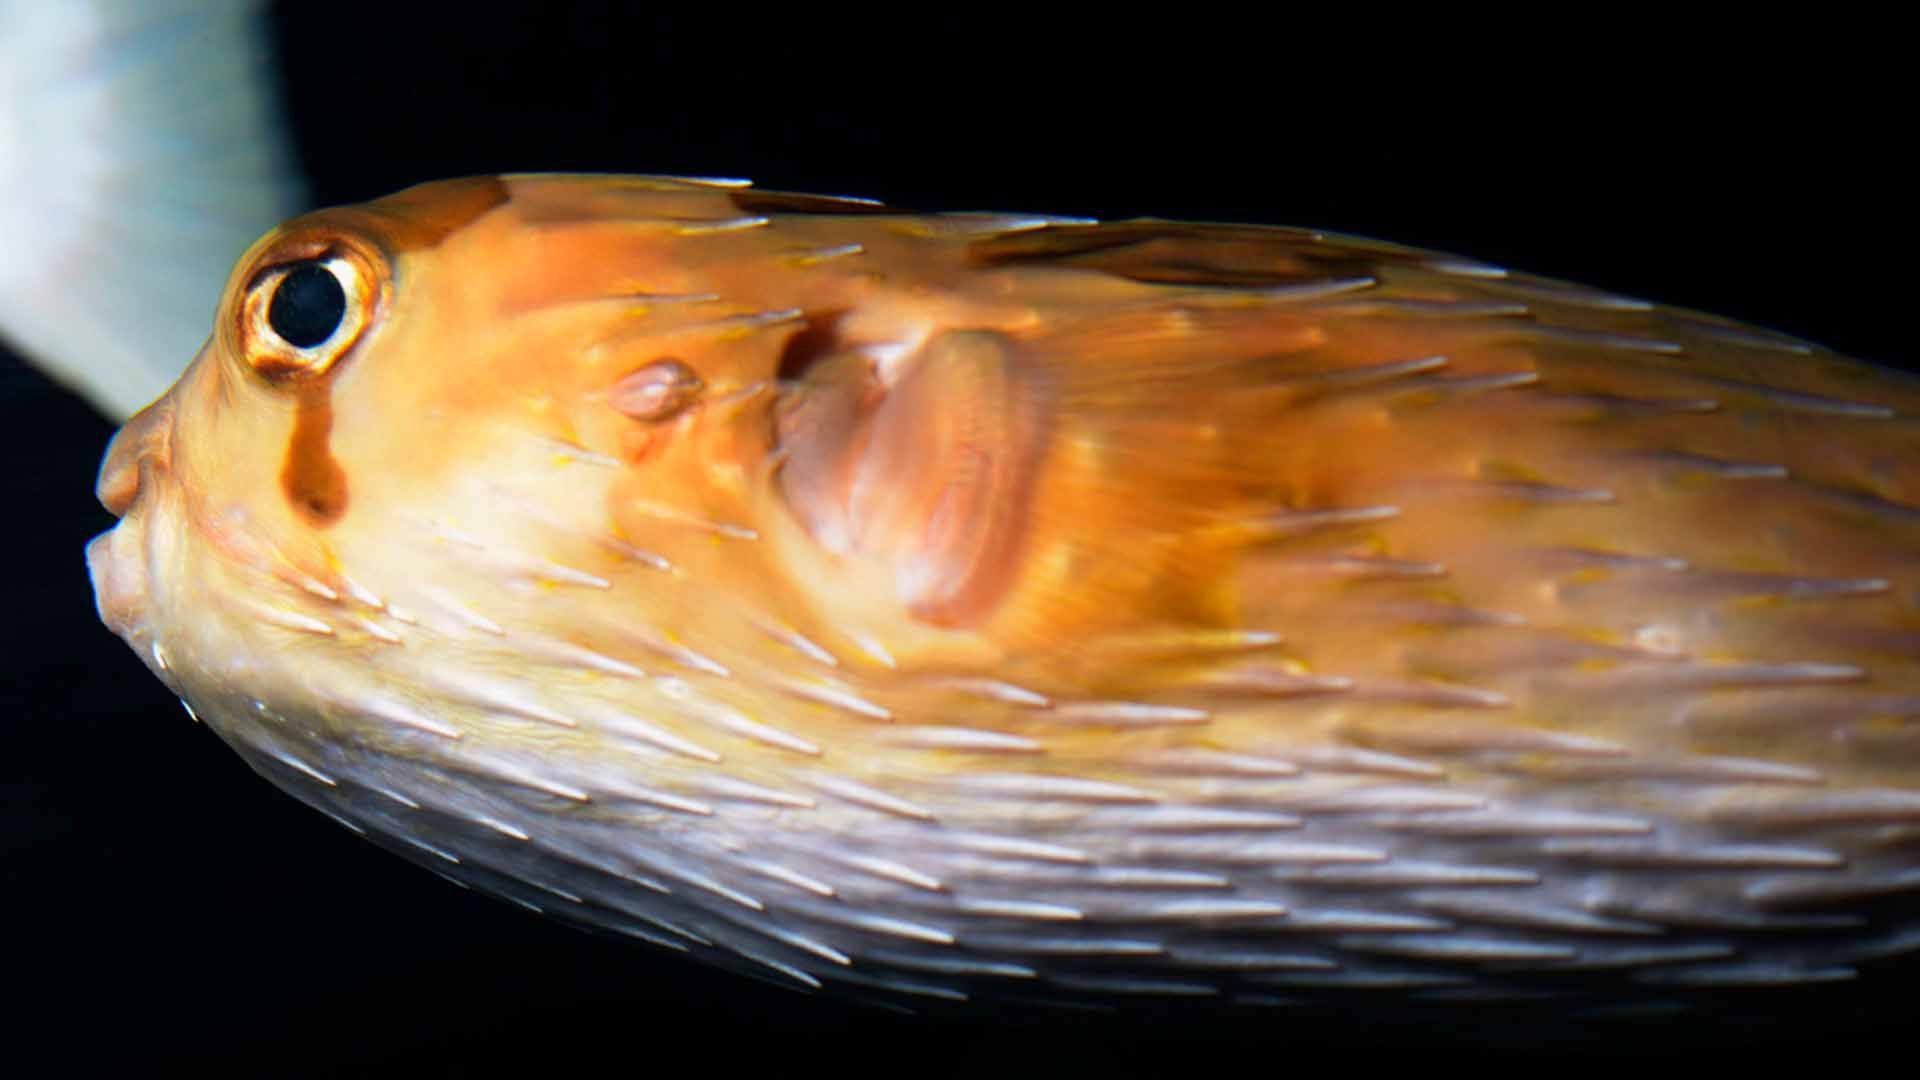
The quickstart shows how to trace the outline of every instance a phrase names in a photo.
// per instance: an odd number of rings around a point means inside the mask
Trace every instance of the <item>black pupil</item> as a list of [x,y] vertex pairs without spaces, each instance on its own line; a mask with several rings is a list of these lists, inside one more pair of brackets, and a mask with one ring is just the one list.
[[346,297],[343,288],[333,273],[318,262],[309,262],[289,271],[278,283],[268,309],[267,320],[271,328],[288,343],[298,348],[308,348],[326,341],[338,328],[345,315]]

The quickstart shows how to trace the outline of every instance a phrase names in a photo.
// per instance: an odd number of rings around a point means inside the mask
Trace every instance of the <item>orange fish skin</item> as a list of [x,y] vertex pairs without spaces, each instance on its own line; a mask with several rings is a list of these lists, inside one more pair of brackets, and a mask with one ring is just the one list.
[[[191,708],[275,784],[414,860],[539,909],[788,981],[938,995],[1231,995],[1377,985],[1637,995],[1646,985],[1789,984],[1846,977],[1915,942],[1920,835],[1920,383],[1766,331],[1388,244],[1278,228],[901,213],[865,203],[658,177],[513,176],[450,182],[296,219],[262,239],[235,267],[209,343],[171,392],[128,423],[102,465],[100,497],[123,521],[88,549],[102,616]],[[278,335],[271,305],[295,268],[313,264],[343,284],[345,315],[327,338],[302,350]]]

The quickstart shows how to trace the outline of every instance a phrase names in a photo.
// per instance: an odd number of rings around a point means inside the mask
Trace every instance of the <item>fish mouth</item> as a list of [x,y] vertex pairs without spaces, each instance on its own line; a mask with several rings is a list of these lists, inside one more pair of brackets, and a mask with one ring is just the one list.
[[137,538],[130,536],[128,523],[123,523],[94,537],[86,546],[86,558],[99,618],[108,628],[131,644],[143,627],[147,593],[146,568]]
[[166,651],[156,633],[152,615],[156,600],[151,591],[152,577],[149,565],[146,522],[135,516],[94,537],[85,547],[86,560],[95,598],[96,611],[103,624],[129,647],[154,676],[175,693],[181,692]]
[[153,510],[150,490],[167,463],[172,409],[165,396],[133,416],[109,444],[98,475],[95,494],[103,506],[122,521],[87,543],[86,559],[100,619],[111,630],[139,650],[139,636],[144,632],[148,605],[149,578],[145,548],[146,520]]

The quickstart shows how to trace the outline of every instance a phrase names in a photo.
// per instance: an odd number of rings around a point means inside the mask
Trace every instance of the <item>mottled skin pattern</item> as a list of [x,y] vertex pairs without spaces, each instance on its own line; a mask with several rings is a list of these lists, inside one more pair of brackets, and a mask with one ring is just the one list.
[[[1920,939],[1920,728],[1920,384],[1760,330],[1380,243],[1284,229],[900,214],[862,203],[652,178],[511,177],[418,188],[377,204],[301,217],[258,243],[234,272],[212,341],[176,387],[119,435],[102,472],[101,496],[124,520],[89,550],[104,619],[255,768],[305,801],[433,869],[536,908],[788,981],[941,996],[1273,995],[1340,987],[1635,997],[1676,987],[1839,979]],[[347,248],[369,275],[364,328],[347,348],[276,355],[243,311],[275,267]]]

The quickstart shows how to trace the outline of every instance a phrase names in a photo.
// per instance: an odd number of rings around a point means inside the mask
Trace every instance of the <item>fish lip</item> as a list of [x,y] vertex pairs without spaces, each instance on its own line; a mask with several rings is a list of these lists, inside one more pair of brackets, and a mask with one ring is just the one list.
[[98,616],[111,631],[132,644],[143,629],[147,596],[145,567],[136,538],[127,535],[127,525],[123,522],[120,526],[104,531],[88,542],[85,553]]

